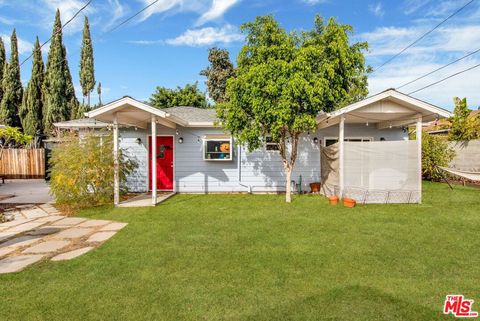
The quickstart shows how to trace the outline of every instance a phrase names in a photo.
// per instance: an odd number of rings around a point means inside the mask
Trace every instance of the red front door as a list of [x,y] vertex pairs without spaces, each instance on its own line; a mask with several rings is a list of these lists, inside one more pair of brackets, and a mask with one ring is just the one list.
[[[157,190],[173,190],[173,157],[174,153],[173,146],[173,137],[169,136],[156,136],[156,154]],[[149,138],[149,189],[152,189],[152,144],[152,138],[150,135]]]

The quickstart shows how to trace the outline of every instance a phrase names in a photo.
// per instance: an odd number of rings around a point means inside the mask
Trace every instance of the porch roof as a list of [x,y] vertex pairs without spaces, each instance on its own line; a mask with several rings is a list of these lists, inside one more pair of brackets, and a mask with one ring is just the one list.
[[109,123],[113,122],[116,114],[118,123],[129,126],[133,126],[141,128],[146,128],[151,121],[151,117],[155,115],[157,123],[167,127],[174,128],[178,125],[185,127],[214,127],[214,119],[212,116],[212,111],[193,107],[177,107],[160,109],[139,101],[128,96],[124,97],[89,112],[85,113],[86,117]]
[[415,123],[421,115],[422,122],[426,122],[443,118],[451,117],[452,113],[444,109],[407,95],[393,89],[389,89],[385,91],[330,113],[322,113],[317,118],[317,123],[319,128],[325,128],[339,123],[341,116],[345,117],[345,123],[367,123],[376,124],[379,129],[390,127],[400,127],[409,125]]

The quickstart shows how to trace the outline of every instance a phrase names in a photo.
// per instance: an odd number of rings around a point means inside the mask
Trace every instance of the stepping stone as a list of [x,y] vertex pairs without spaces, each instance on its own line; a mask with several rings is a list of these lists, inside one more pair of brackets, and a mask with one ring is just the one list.
[[36,242],[40,240],[42,236],[37,236],[25,235],[27,236],[23,236],[12,239],[4,243],[0,244],[0,249],[10,247],[8,248],[17,249],[15,248],[26,246]]
[[54,252],[59,250],[65,247],[70,244],[70,241],[62,240],[53,240],[49,241],[46,241],[30,247],[23,251],[22,253],[43,253]]
[[53,236],[53,238],[58,239],[70,239],[79,238],[92,233],[95,230],[92,228],[85,228],[73,227],[75,228],[71,228],[64,230]]
[[0,257],[4,256],[16,250],[15,248],[0,248]]
[[48,216],[48,213],[39,208],[33,208],[31,209],[25,209],[21,210],[21,213],[28,219],[33,219]]
[[51,222],[58,221],[58,220],[66,218],[65,216],[57,215],[50,215],[48,216],[42,217],[35,220],[37,222]]
[[53,261],[58,261],[69,260],[75,258],[84,254],[88,252],[93,249],[95,248],[93,247],[90,246],[86,247],[71,251],[60,254],[50,259]]
[[79,224],[87,220],[83,218],[71,217],[67,217],[63,219],[55,222],[52,224],[50,225],[57,226],[71,226]]
[[113,222],[100,229],[100,231],[116,231],[120,230],[125,227],[129,223]]
[[77,226],[80,227],[94,227],[103,226],[109,223],[111,223],[111,221],[105,220],[87,220],[87,221],[82,223]]
[[43,255],[22,255],[18,256],[8,257],[0,261],[0,273],[8,273],[17,272],[32,264],[37,262],[43,258]]
[[27,219],[23,218],[21,219],[14,219],[13,221],[2,223],[0,225],[2,227],[11,227],[26,223],[32,221],[32,219]]
[[93,242],[102,242],[107,240],[113,236],[118,232],[98,232],[92,235],[88,238],[86,242],[88,243]]
[[35,229],[35,228],[44,224],[46,224],[43,222],[30,222],[16,226],[13,227],[7,230],[7,232],[17,232],[19,233],[24,232]]
[[3,232],[0,232],[0,242],[1,242],[12,237],[13,237],[18,234],[20,234],[16,232],[7,231]]
[[35,229],[26,233],[29,235],[35,236],[38,235],[48,235],[56,233],[61,231],[65,228],[64,227],[56,226],[42,226],[42,227]]

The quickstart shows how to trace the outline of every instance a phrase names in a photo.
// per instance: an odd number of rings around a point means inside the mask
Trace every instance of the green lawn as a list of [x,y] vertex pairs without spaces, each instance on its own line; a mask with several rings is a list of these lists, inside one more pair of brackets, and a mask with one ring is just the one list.
[[292,204],[284,204],[282,195],[177,195],[155,208],[131,209],[98,208],[80,212],[79,216],[124,221],[130,224],[97,250],[69,262],[43,262],[16,274],[0,275],[0,320],[369,320],[452,320],[441,315],[445,295],[459,293],[475,300],[474,309],[480,310],[480,189],[456,187],[452,193],[445,184],[425,183],[423,205],[370,205],[349,209],[329,206],[324,198],[316,196],[297,196]]

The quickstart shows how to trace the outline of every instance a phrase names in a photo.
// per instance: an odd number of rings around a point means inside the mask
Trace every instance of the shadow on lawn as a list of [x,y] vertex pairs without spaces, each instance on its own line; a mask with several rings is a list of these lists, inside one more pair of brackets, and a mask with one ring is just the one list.
[[246,319],[251,320],[281,320],[366,320],[370,321],[377,320],[393,320],[397,321],[402,320],[452,320],[442,314],[443,302],[438,302],[438,310],[427,307],[403,300],[380,291],[371,287],[356,285],[336,288],[324,294],[315,295],[311,295],[285,305],[275,307],[267,311],[262,309],[258,314],[247,316]]

